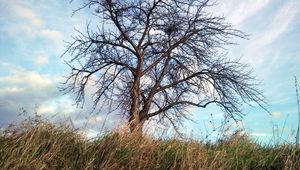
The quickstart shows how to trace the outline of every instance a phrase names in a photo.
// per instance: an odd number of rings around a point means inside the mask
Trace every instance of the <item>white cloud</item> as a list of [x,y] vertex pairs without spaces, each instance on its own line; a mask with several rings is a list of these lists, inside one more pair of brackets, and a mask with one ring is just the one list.
[[18,3],[14,0],[11,0],[6,2],[11,11],[13,11],[10,13],[18,18],[24,19],[29,21],[33,26],[39,27],[43,26],[43,21],[38,18],[35,12],[30,9],[25,7]]
[[100,125],[98,124],[104,123],[105,119],[105,116],[103,115],[97,115],[95,116],[91,119],[88,121],[89,125],[93,126]]
[[47,29],[43,29],[39,31],[39,36],[46,39],[50,40],[55,43],[60,44],[61,44],[63,40],[63,36],[61,32],[55,30]]
[[49,60],[48,62],[48,57],[45,55],[38,55],[35,60],[35,64],[40,67],[45,65],[48,64]]
[[63,34],[57,30],[46,28],[44,22],[41,18],[40,20],[38,13],[28,7],[20,2],[16,1],[12,1],[0,2],[0,5],[6,6],[0,15],[4,15],[5,13],[5,18],[0,17],[0,21],[2,22],[3,26],[0,30],[4,31],[10,35],[16,37],[17,39],[24,38],[24,37],[34,39],[41,38],[47,40],[49,40],[56,45],[61,45],[63,38]]
[[[272,68],[277,65],[282,65],[282,54],[283,50],[289,46],[287,42],[283,42],[279,45],[274,46],[273,42],[279,42],[278,39],[287,35],[294,34],[289,30],[293,29],[293,24],[294,24],[299,13],[300,5],[299,1],[293,0],[281,1],[283,2],[270,1],[270,7],[266,12],[257,14],[257,19],[253,19],[252,21],[256,21],[255,25],[250,25],[248,28],[251,35],[249,43],[244,46],[240,51],[244,53],[243,60],[259,71],[258,73],[264,77]],[[287,55],[284,59],[288,60]]]
[[239,25],[247,19],[253,16],[259,12],[262,9],[269,4],[270,0],[245,0],[241,1],[233,0],[228,0],[224,1],[220,1],[216,7],[214,11],[217,15],[224,15],[229,22],[235,25]]
[[6,77],[0,77],[0,102],[4,104],[0,108],[0,113],[2,120],[0,120],[0,127],[2,123],[10,123],[14,117],[20,113],[20,108],[26,108],[30,113],[37,105],[42,104],[46,101],[53,99],[57,96],[58,92],[57,92],[53,81],[48,78],[38,74],[39,73],[22,70],[18,70],[20,71],[15,71],[10,75]]
[[5,87],[0,90],[0,95],[6,89],[12,89],[11,92],[12,91],[16,91],[16,90],[12,90],[14,89],[19,89],[18,92],[21,89],[26,90],[28,90],[28,88],[33,89],[51,89],[53,85],[53,82],[49,79],[35,72],[31,71],[17,70],[13,70],[11,75],[6,77],[0,77],[0,84]]
[[283,116],[284,115],[280,112],[272,112],[271,115],[273,119],[281,119]]
[[81,133],[85,134],[88,139],[91,139],[97,137],[99,135],[99,131],[92,129],[88,129],[84,131],[81,131]]
[[249,134],[251,135],[249,136],[262,137],[270,137],[273,135],[269,133],[260,133],[254,132]]
[[58,91],[56,90],[55,83],[48,75],[42,75],[36,72],[23,69],[15,67],[12,67],[8,64],[0,64],[3,66],[9,71],[9,75],[0,77],[0,103],[2,103],[0,110],[0,126],[4,126],[14,121],[17,116],[20,112],[20,108],[24,107],[26,110],[27,108],[30,113],[32,109],[34,109],[36,105],[42,104],[46,101],[51,99],[55,99],[58,95]]
[[266,30],[265,32],[264,30],[262,37],[258,40],[261,46],[262,45],[266,45],[273,42],[274,41],[285,33],[290,29],[290,26],[293,22],[296,17],[297,13],[298,13],[298,9],[297,5],[295,5],[293,1],[288,1],[277,11],[271,23]]
[[59,97],[57,98],[51,99],[47,101],[45,101],[41,104],[37,106],[37,114],[46,116],[49,115],[56,115],[65,116],[69,116],[71,115],[77,111],[75,106],[73,106],[72,102],[69,98],[63,97]]

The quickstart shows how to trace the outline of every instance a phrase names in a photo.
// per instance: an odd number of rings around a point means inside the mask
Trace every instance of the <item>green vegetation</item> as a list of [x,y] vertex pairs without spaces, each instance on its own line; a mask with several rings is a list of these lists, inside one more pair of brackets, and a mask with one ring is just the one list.
[[55,126],[49,122],[36,120],[24,121],[20,126],[12,126],[1,132],[0,139],[0,169],[185,169],[271,169],[298,169],[300,166],[300,149],[295,149],[289,145],[267,146],[262,146],[253,142],[245,135],[236,134],[217,143],[203,143],[193,140],[181,140],[175,139],[161,140],[157,140],[150,137],[139,138],[127,133],[121,133],[111,132],[92,140],[88,140],[77,130],[67,127],[59,126]]

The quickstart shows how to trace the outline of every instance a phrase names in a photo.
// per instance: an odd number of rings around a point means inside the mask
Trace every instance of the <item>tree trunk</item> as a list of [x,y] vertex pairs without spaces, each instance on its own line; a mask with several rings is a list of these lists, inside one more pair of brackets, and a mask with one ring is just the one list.
[[130,132],[133,133],[137,134],[138,136],[142,136],[142,127],[143,123],[141,123],[140,106],[140,77],[138,76],[136,76],[134,81],[133,84],[131,92],[131,96],[132,102],[130,112],[129,124]]
[[[130,132],[135,135],[139,137],[142,137],[143,135],[143,125],[145,121],[144,120],[140,120],[140,118],[139,113],[135,113],[137,114],[132,115],[130,119],[129,120],[129,124]],[[133,116],[135,115],[139,115],[137,117]]]
[[142,75],[143,57],[143,56],[138,48],[137,51],[138,57],[137,55],[138,60],[138,64],[136,69],[136,73],[134,76],[134,80],[133,85],[131,90],[131,94],[132,104],[131,106],[129,124],[130,132],[137,135],[137,136],[142,137],[143,130],[142,130],[144,122],[143,118],[141,114],[140,101],[141,94],[140,87],[141,84],[140,83]]

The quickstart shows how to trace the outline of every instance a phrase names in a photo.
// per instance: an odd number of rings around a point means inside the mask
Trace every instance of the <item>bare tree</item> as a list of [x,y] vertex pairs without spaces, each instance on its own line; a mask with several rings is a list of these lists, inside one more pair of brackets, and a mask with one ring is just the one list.
[[111,103],[114,109],[118,109],[127,116],[131,132],[137,132],[142,135],[142,126],[149,118],[157,117],[158,122],[168,121],[176,128],[183,118],[187,118],[187,107],[205,107],[213,103],[219,106],[224,110],[226,115],[234,119],[242,117],[241,106],[245,103],[256,103],[263,108],[265,98],[257,88],[257,82],[248,67],[238,61],[229,59],[224,52],[223,46],[231,44],[230,39],[235,37],[248,38],[245,34],[226,23],[223,17],[215,17],[205,9],[213,5],[207,0],[86,0],[85,4],[79,9],[88,8],[92,9],[98,26],[91,26],[87,23],[87,32],[78,32],[73,42],[69,43],[66,52],[70,53],[72,57],[68,64],[72,70],[65,83],[65,91],[77,94],[76,101],[79,105],[84,103],[85,90],[89,81],[94,82],[97,89],[93,97],[95,106],[104,101]]

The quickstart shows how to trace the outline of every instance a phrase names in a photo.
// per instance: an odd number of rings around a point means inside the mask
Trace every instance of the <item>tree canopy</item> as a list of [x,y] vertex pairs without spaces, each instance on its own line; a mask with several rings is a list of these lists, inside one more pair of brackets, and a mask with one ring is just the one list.
[[77,94],[76,102],[83,104],[87,83],[94,82],[96,90],[93,97],[95,106],[102,102],[108,102],[116,109],[126,115],[131,131],[142,133],[142,126],[149,118],[156,117],[158,122],[163,122],[167,121],[175,127],[183,118],[187,118],[187,108],[192,107],[200,107],[204,108],[210,104],[215,104],[224,110],[225,114],[234,119],[238,118],[243,115],[241,107],[244,103],[255,103],[262,107],[265,101],[262,92],[258,90],[258,83],[248,66],[228,57],[224,50],[225,45],[232,44],[230,40],[235,37],[242,38],[248,38],[244,33],[234,28],[221,17],[215,16],[206,10],[213,4],[208,0],[86,0],[82,7],[78,9],[89,8],[97,19],[91,22],[97,23],[97,27],[87,25],[87,29],[84,33],[79,30],[73,41],[69,43],[66,52],[70,53],[72,57],[67,63],[72,69],[65,83],[65,91]]

